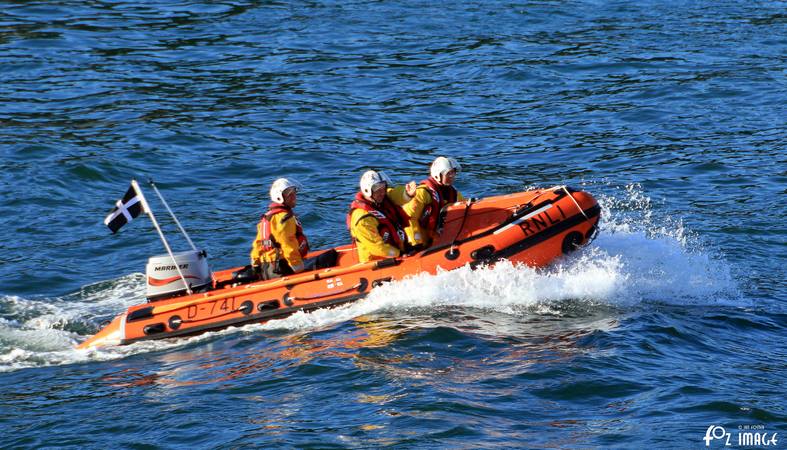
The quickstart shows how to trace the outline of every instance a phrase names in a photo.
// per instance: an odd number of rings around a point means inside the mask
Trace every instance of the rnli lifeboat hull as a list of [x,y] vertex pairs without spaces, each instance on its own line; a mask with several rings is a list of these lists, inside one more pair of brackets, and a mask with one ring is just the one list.
[[505,259],[535,267],[543,267],[562,255],[588,242],[596,232],[600,215],[600,207],[592,196],[584,192],[558,187],[457,203],[446,208],[442,232],[432,247],[411,255],[359,264],[355,249],[350,246],[336,248],[339,257],[335,267],[272,280],[240,284],[233,283],[232,274],[240,267],[215,273],[213,289],[205,292],[146,303],[130,307],[94,336],[79,345],[82,349],[131,343],[142,340],[176,337],[250,323],[260,323],[287,316],[296,312],[330,307],[363,298],[372,289],[384,283],[421,273],[435,273],[439,270],[452,270],[468,264],[475,267]]

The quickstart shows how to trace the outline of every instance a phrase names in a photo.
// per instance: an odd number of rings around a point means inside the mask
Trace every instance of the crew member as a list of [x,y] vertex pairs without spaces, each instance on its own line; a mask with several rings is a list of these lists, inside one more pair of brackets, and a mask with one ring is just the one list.
[[413,199],[403,207],[410,220],[406,231],[409,242],[416,249],[425,248],[431,245],[441,231],[439,221],[439,217],[442,207],[465,199],[453,186],[457,173],[462,168],[455,159],[439,156],[432,162],[430,169],[430,176],[421,182],[417,188]]
[[295,182],[286,178],[280,178],[275,180],[270,189],[270,197],[272,201],[267,212],[262,216],[257,226],[257,234],[251,250],[251,263],[261,279],[266,280],[304,271],[304,258],[309,250],[309,245],[300,223],[293,210],[297,202],[297,192],[300,186]]
[[350,210],[346,218],[346,223],[357,249],[359,262],[367,262],[371,260],[400,256],[406,247],[406,235],[404,230],[408,222],[408,218],[401,206],[411,200],[416,188],[416,184],[411,182],[404,186],[392,187],[390,180],[385,173],[369,170],[363,174],[360,180],[360,189],[350,206]]

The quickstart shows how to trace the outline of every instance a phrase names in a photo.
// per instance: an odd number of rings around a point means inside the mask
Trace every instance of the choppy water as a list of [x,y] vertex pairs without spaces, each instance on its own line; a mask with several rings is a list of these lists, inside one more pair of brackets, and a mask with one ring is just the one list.
[[[137,448],[358,447],[700,448],[709,425],[723,426],[729,433],[754,424],[787,442],[786,379],[787,117],[787,5],[783,2],[592,2],[194,2],[0,1],[0,412],[0,442],[7,447]],[[145,258],[163,251],[147,220],[137,220],[113,237],[100,222],[132,178],[153,177],[216,269],[244,264],[269,183],[281,174],[297,178],[307,187],[297,206],[313,245],[346,243],[343,216],[362,170],[383,167],[399,181],[423,178],[430,160],[441,154],[457,157],[464,166],[457,185],[465,195],[484,196],[558,184],[581,187],[597,196],[604,207],[602,232],[591,246],[543,271],[501,264],[475,273],[465,269],[386,286],[350,306],[190,338],[91,352],[71,349],[121,310],[142,300]]]

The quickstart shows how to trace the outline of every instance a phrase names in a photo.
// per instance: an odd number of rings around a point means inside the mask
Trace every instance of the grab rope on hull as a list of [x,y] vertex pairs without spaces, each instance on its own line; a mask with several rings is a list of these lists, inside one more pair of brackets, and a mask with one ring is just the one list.
[[588,222],[590,219],[586,214],[582,208],[573,196],[569,191],[566,185],[564,185],[560,187],[563,189],[561,190],[565,191],[568,196],[573,202],[576,206],[581,214],[582,214]]

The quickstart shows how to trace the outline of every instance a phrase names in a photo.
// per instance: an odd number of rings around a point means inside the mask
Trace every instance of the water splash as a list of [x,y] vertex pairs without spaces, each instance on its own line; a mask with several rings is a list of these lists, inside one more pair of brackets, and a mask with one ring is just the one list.
[[730,266],[716,250],[705,243],[700,236],[685,227],[682,220],[661,212],[664,208],[645,195],[638,184],[624,186],[625,195],[599,195],[599,202],[603,209],[603,219],[599,236],[594,243],[598,258],[617,257],[626,279],[621,291],[609,300],[618,304],[629,305],[644,302],[654,302],[681,305],[703,305],[752,306],[742,296]]
[[30,367],[82,362],[92,360],[113,359],[113,355],[75,351],[74,346],[83,339],[84,335],[96,332],[107,318],[138,302],[144,296],[144,276],[140,274],[131,274],[115,280],[104,281],[85,286],[78,292],[60,298],[26,299],[14,296],[0,296],[0,371],[4,371]]

